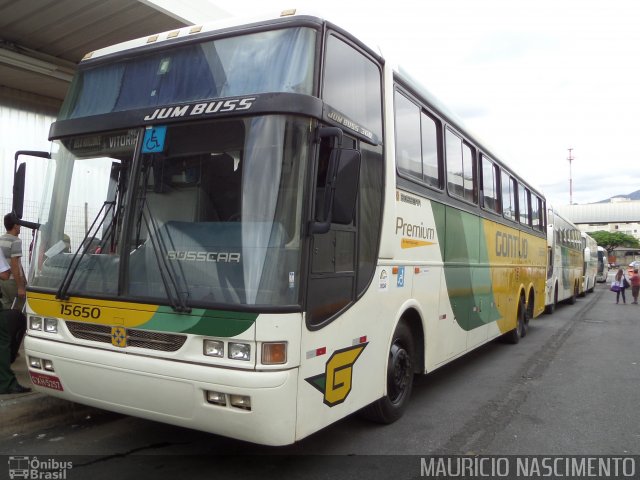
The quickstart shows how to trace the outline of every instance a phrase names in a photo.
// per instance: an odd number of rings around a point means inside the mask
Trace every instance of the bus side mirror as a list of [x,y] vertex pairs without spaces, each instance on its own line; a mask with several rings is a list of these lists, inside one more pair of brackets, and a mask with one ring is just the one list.
[[351,149],[343,149],[339,151],[339,156],[335,182],[335,187],[332,205],[331,216],[331,221],[338,224],[347,225],[351,224],[354,218],[358,190],[360,167],[361,155],[359,151]]
[[18,159],[20,155],[24,155],[29,156],[50,159],[51,155],[47,152],[41,151],[26,151],[17,151],[14,158],[14,179],[13,190],[12,211],[18,219],[17,223],[28,228],[36,229],[40,226],[38,223],[28,222],[21,220],[23,215],[24,195],[26,171],[26,163],[22,163],[18,166]]
[[18,219],[21,219],[23,215],[24,193],[26,169],[26,163],[21,163],[18,167],[14,174],[13,195],[12,208],[12,212],[16,215]]
[[325,220],[312,222],[311,227],[311,233],[323,234],[329,231],[331,223],[346,225],[352,224],[357,198],[361,156],[359,150],[336,148],[331,152],[329,166],[329,173],[321,204],[322,211],[320,216]]

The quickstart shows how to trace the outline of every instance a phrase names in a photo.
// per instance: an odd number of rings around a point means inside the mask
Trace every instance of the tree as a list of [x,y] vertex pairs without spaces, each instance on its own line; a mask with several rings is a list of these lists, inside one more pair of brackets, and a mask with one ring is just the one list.
[[598,245],[606,249],[609,255],[611,255],[616,247],[620,246],[634,248],[640,248],[640,244],[636,238],[630,235],[620,232],[595,231],[588,234],[596,241]]

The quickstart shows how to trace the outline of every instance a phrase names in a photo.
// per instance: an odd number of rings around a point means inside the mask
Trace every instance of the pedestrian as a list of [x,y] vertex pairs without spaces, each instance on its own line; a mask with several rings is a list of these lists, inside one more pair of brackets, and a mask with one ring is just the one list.
[[10,270],[10,274],[9,279],[0,281],[0,285],[2,293],[2,305],[4,309],[10,309],[17,296],[24,301],[26,293],[26,283],[24,273],[21,262],[22,252],[22,242],[19,237],[21,226],[17,223],[18,219],[14,213],[10,213],[4,216],[4,222],[6,233],[0,236],[0,247],[5,259],[9,262]]
[[619,303],[619,299],[621,294],[622,294],[623,303],[627,304],[626,303],[625,293],[625,289],[628,288],[629,284],[625,276],[622,268],[619,269],[615,276],[611,289],[616,292],[616,303]]
[[638,298],[640,291],[640,277],[638,268],[634,268],[633,273],[630,279],[631,289],[632,287],[633,304],[638,304]]
[[21,312],[26,298],[26,280],[22,266],[21,260],[22,254],[22,243],[19,237],[20,233],[20,227],[17,216],[13,212],[4,216],[4,222],[6,233],[0,236],[0,250],[10,267],[9,278],[5,280],[0,280],[0,290],[2,294],[2,308],[5,310],[15,309],[17,313],[6,314],[12,318],[12,325],[15,323],[14,337],[11,342],[12,362],[18,354],[18,351],[26,330],[26,316]]
[[[20,385],[17,380],[14,373],[11,369],[11,364],[13,360],[12,346],[16,330],[21,319],[19,311],[12,309],[0,311],[0,395],[5,394],[17,394],[31,392],[30,388]],[[10,268],[0,248],[0,279],[5,280],[9,277]]]

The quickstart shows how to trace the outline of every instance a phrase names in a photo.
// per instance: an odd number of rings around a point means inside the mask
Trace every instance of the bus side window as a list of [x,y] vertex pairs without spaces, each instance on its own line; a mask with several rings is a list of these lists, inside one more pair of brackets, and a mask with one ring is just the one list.
[[464,197],[463,166],[462,143],[461,139],[447,128],[445,134],[447,177],[447,187],[450,194],[459,197]]
[[518,183],[518,192],[519,198],[518,205],[519,221],[521,224],[529,226],[530,224],[530,219],[529,202],[530,194],[528,189],[524,187],[523,183]]
[[477,203],[477,187],[476,174],[474,165],[475,161],[475,153],[473,148],[459,137],[454,132],[447,128],[445,134],[447,169],[447,182],[449,193],[473,203]]
[[482,183],[482,193],[481,197],[482,205],[485,209],[495,212],[499,211],[497,183],[497,176],[496,167],[492,161],[485,156],[481,154],[481,167],[482,173],[480,179]]
[[516,191],[514,187],[514,179],[507,173],[503,170],[501,180],[503,210],[503,214],[505,218],[514,221],[516,220],[516,203],[515,199]]

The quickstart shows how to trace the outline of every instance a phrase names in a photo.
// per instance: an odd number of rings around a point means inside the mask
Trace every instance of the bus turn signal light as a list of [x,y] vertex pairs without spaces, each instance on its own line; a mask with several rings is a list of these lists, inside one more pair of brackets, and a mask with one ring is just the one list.
[[282,364],[286,363],[287,359],[287,342],[267,342],[262,344],[262,364],[267,365]]

